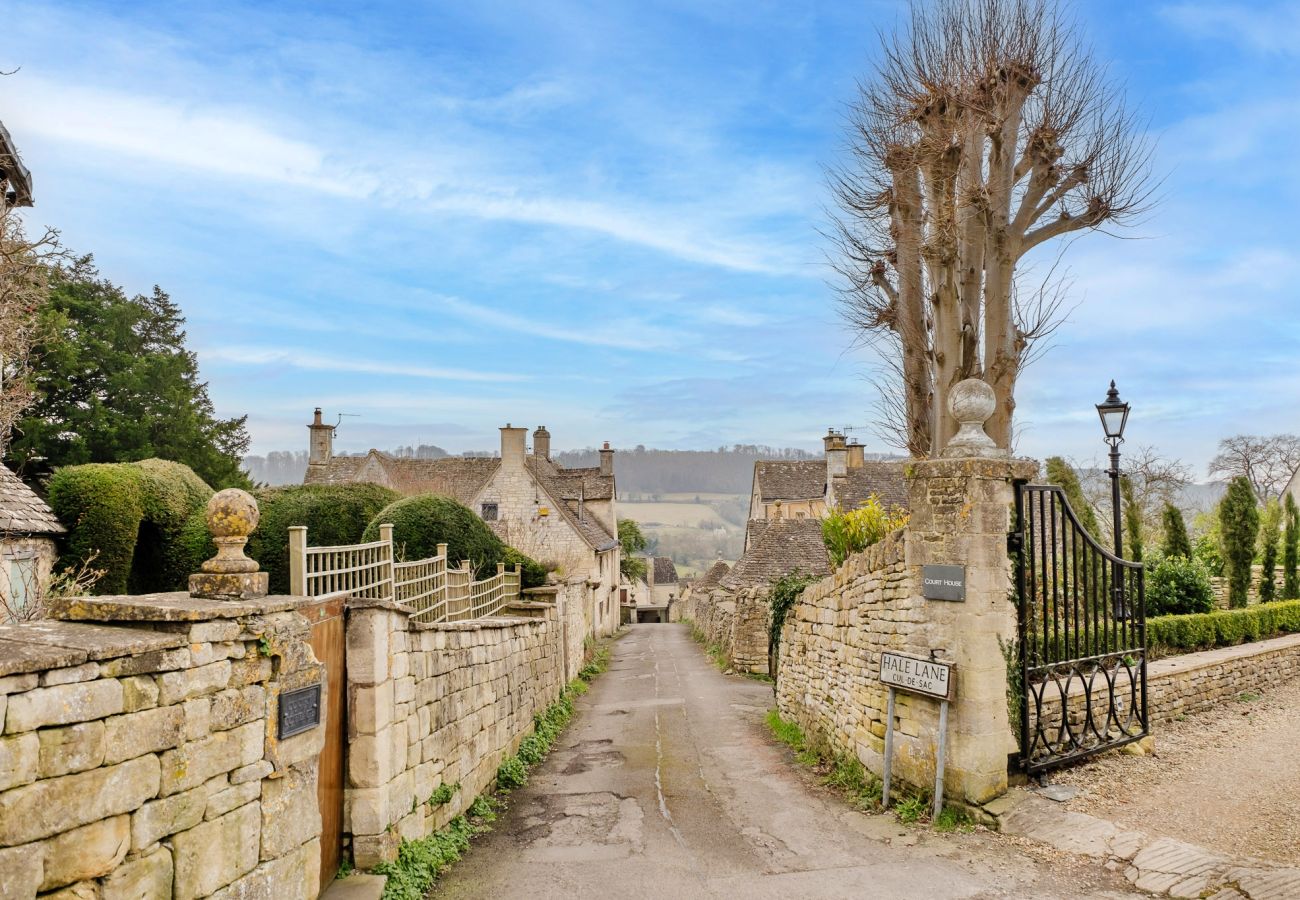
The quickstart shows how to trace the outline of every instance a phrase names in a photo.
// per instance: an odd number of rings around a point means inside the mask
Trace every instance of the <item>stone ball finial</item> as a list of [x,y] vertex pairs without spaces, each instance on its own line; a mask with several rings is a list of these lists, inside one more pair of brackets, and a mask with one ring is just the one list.
[[228,488],[214,494],[207,504],[206,519],[209,530],[214,538],[247,538],[256,527],[260,519],[260,510],[254,497],[246,491],[236,488]]
[[958,433],[949,441],[941,454],[945,458],[980,457],[999,458],[1009,456],[1008,451],[997,447],[995,443],[984,430],[983,425],[993,414],[996,409],[996,397],[992,388],[982,379],[970,378],[962,381],[953,387],[948,399],[949,411],[959,423]]
[[201,565],[201,572],[190,577],[190,592],[193,596],[217,599],[242,599],[266,595],[268,575],[258,571],[258,563],[245,555],[245,545],[260,520],[260,510],[254,497],[243,489],[229,488],[216,493],[209,501],[206,510],[206,521],[218,554]]

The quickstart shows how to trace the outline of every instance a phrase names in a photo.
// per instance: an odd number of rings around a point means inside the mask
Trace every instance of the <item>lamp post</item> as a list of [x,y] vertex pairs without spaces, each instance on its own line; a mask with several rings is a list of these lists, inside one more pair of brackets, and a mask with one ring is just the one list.
[[[1120,489],[1120,459],[1119,446],[1123,441],[1123,435],[1130,409],[1130,405],[1120,399],[1114,379],[1112,380],[1105,400],[1096,405],[1103,427],[1106,442],[1110,445],[1110,468],[1107,473],[1111,477],[1114,538],[1114,552],[1116,557],[1122,559],[1122,523]],[[1123,568],[1117,563],[1113,566],[1114,614],[1116,619],[1123,620],[1127,613],[1123,589]]]

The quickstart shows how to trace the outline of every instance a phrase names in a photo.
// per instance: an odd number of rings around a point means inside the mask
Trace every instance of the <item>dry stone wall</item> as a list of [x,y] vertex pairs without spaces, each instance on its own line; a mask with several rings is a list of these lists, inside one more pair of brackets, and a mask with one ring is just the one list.
[[158,612],[113,598],[88,598],[63,612],[82,619],[157,619],[119,624],[51,621],[0,627],[0,897],[17,900],[42,896],[103,900],[151,898],[315,898],[319,888],[321,822],[316,801],[316,768],[323,732],[321,727],[282,742],[276,739],[276,710],[279,691],[321,680],[321,669],[307,643],[309,625],[286,597],[228,607],[179,595],[164,595],[174,606]]
[[1300,633],[1247,644],[1170,657],[1148,663],[1148,702],[1151,721],[1156,723],[1204,711],[1236,699],[1245,693],[1256,693],[1300,678]]
[[[348,672],[348,781],[345,793],[345,828],[351,835],[354,864],[363,869],[395,857],[402,839],[415,840],[441,828],[493,784],[498,766],[532,729],[534,716],[556,700],[565,681],[564,629],[553,604],[522,604],[528,615],[422,626],[400,607],[378,601],[359,601],[349,609],[347,625]],[[450,799],[439,804],[433,794],[444,784],[452,788]],[[581,641],[579,637],[576,666],[581,666]]]

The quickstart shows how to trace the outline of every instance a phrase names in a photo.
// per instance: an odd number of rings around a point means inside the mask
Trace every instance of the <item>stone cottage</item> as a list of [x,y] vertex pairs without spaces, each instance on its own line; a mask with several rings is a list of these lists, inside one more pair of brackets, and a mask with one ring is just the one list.
[[613,466],[614,451],[606,443],[599,453],[598,467],[564,468],[551,461],[551,435],[543,425],[534,430],[531,452],[527,446],[527,429],[508,425],[500,429],[500,455],[496,457],[449,457],[438,459],[399,458],[372,448],[365,456],[335,456],[332,451],[334,427],[324,423],[318,408],[310,425],[309,459],[304,484],[340,484],[365,482],[383,485],[408,496],[430,493],[451,497],[476,512],[505,542],[569,578],[586,575],[595,592],[595,621],[611,623],[601,631],[611,630],[617,619],[621,545],[617,539],[616,493]]
[[852,509],[858,507],[874,493],[888,506],[907,507],[907,494],[901,461],[865,460],[865,447],[856,441],[848,442],[843,434],[830,430],[823,438],[825,454],[823,459],[803,460],[761,460],[755,462],[749,519],[821,519],[833,508]]
[[56,537],[64,533],[64,529],[48,505],[6,467],[0,465],[0,593],[0,622],[31,617],[36,611],[34,604],[49,581],[51,571],[57,556]]

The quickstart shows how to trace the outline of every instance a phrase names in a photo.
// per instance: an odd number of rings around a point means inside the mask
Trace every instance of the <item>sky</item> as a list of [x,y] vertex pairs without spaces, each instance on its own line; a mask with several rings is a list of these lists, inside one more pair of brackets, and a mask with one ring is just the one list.
[[[454,452],[495,447],[501,424],[548,425],[557,450],[598,444],[688,449],[747,442],[815,449],[828,426],[847,427],[872,450],[888,450],[874,429],[873,357],[839,319],[828,247],[826,168],[843,158],[845,107],[904,8],[900,2],[444,2],[114,3],[7,0],[0,113],[34,175],[33,223],[60,227],[67,247],[94,254],[102,274],[136,293],[160,284],[179,303],[219,414],[248,416],[253,452],[305,448],[312,407],[341,423],[335,447],[352,451],[431,442]],[[1300,2],[1083,2],[1072,6],[1098,57],[1144,115],[1155,150],[1159,205],[1134,229],[1076,240],[1065,255],[1071,312],[1047,355],[1024,373],[1018,389],[1018,454],[1099,460],[1104,450],[1095,409],[1112,377],[1133,407],[1127,439],[1189,462],[1201,476],[1221,436],[1300,430],[1300,317],[1294,312],[1300,280],[1300,167]]]

